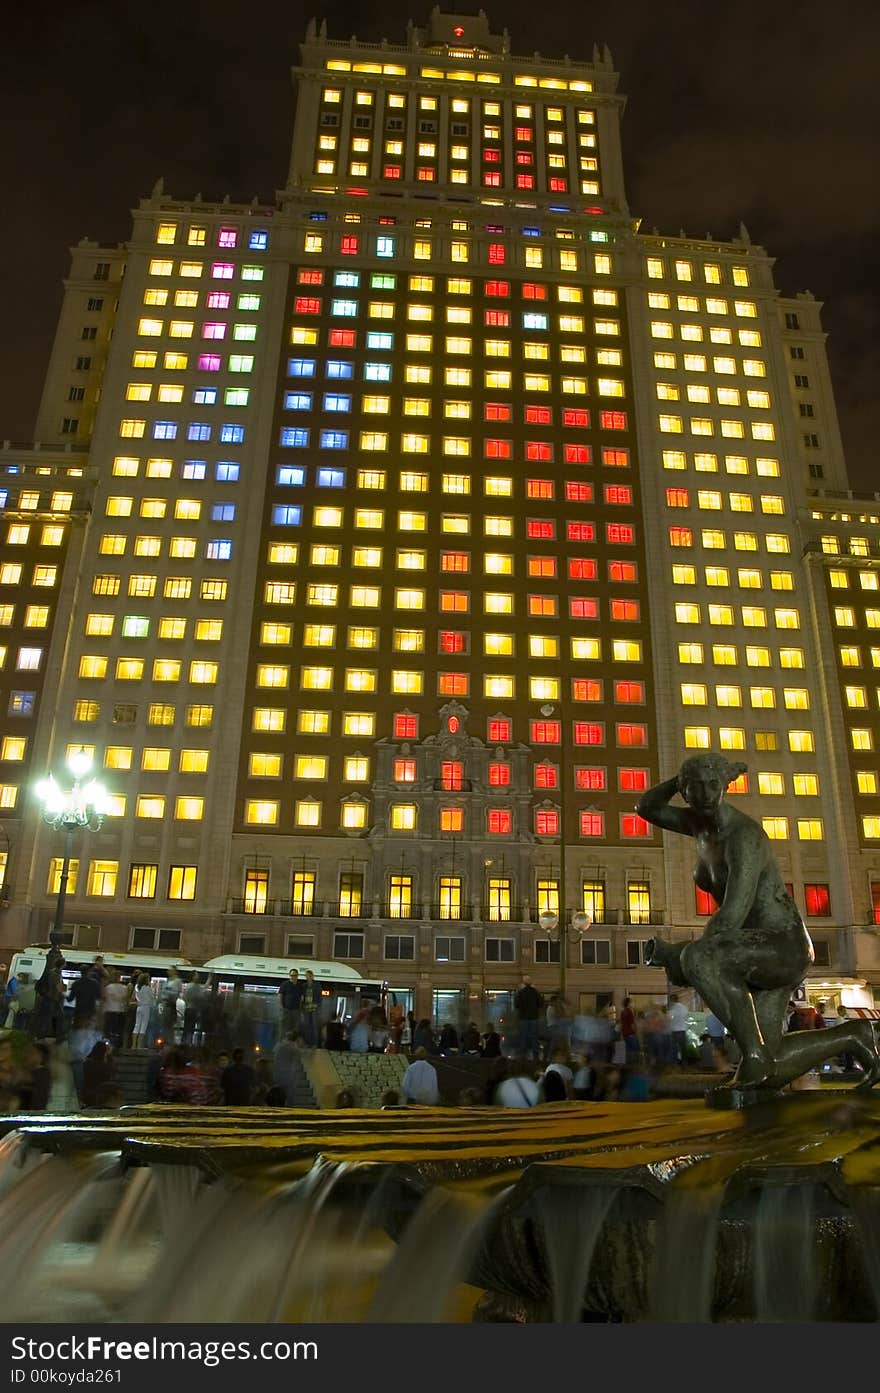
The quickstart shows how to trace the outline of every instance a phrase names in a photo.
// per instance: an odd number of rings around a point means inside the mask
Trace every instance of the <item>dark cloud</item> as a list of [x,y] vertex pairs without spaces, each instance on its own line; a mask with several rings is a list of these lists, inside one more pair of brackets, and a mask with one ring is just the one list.
[[[499,4],[481,0],[495,28],[508,27],[515,52],[590,57],[594,41],[610,45],[627,99],[623,136],[629,206],[646,228],[730,237],[744,219],[753,238],[777,258],[776,281],[785,294],[809,287],[825,304],[825,321],[850,473],[856,487],[872,486],[878,422],[874,387],[880,368],[875,260],[880,217],[873,151],[877,136],[876,55],[880,48],[880,14],[859,0],[829,5],[812,0],[721,7],[701,0],[608,0],[574,8],[568,0]],[[4,141],[0,167],[8,197],[0,231],[5,321],[0,368],[0,435],[26,440],[32,429],[67,265],[67,247],[84,236],[115,242],[129,235],[129,210],[162,173],[171,194],[271,198],[286,176],[293,106],[289,72],[313,6],[264,0],[154,0],[146,7],[127,0],[88,0],[75,5],[16,6],[4,16]],[[335,1],[324,8],[331,36],[402,41],[408,17],[422,23],[434,0]]]

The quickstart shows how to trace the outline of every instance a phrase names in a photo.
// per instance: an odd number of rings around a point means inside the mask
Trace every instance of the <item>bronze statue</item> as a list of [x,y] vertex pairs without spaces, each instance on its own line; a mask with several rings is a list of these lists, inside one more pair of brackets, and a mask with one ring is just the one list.
[[[869,1088],[880,1080],[880,1055],[874,1024],[868,1020],[850,1020],[824,1030],[785,1033],[785,1017],[792,992],[798,987],[814,957],[811,941],[798,910],[783,883],[765,830],[751,817],[723,800],[728,785],[747,769],[716,755],[699,755],[685,760],[677,776],[650,789],[637,804],[638,814],[658,827],[693,837],[697,846],[696,885],[713,896],[718,906],[699,939],[676,945],[655,938],[647,944],[647,961],[665,968],[673,984],[693,987],[735,1038],[743,1056],[733,1083],[742,1088],[778,1089],[828,1059],[848,1052],[860,1062],[866,1074],[860,1087]],[[671,803],[677,793],[684,800],[685,808]]]

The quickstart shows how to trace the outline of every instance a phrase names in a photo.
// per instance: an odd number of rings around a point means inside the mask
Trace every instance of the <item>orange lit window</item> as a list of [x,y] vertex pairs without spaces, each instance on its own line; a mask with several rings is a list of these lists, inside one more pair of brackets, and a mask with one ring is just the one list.
[[630,459],[628,450],[608,447],[602,447],[602,461],[603,465],[611,467],[629,467]]
[[621,411],[605,410],[600,412],[600,427],[604,430],[625,430],[628,428],[627,421],[627,413]]
[[510,785],[511,777],[510,764],[499,762],[491,762],[488,766],[488,780],[490,787],[506,787]]
[[669,541],[671,546],[686,547],[693,547],[693,533],[691,529],[684,527],[669,527]]
[[455,672],[456,673],[439,673],[438,678],[438,694],[442,696],[456,696],[463,697],[468,695],[469,689],[469,679],[467,674]]
[[527,565],[527,572],[529,576],[543,578],[555,578],[557,571],[557,564],[554,557],[529,557]]
[[403,758],[395,759],[393,766],[393,780],[396,782],[414,782],[416,777],[416,763],[415,759]]
[[527,601],[528,614],[533,617],[555,617],[558,613],[558,603],[556,597],[550,596],[529,595]]
[[334,328],[329,330],[328,339],[329,346],[334,347],[354,348],[356,344],[356,331],[352,329]]
[[548,297],[548,289],[546,285],[534,283],[524,283],[522,287],[522,293],[523,299],[530,300],[546,300]]
[[511,458],[512,452],[512,446],[511,441],[495,439],[488,439],[484,441],[484,456],[487,458],[495,458],[506,459]]
[[647,729],[646,725],[620,724],[617,728],[617,744],[621,747],[631,747],[638,746],[642,747],[647,745]]
[[597,702],[603,699],[603,685],[601,679],[575,678],[572,682],[572,695],[574,700],[580,702]]
[[633,621],[638,621],[640,617],[640,606],[637,600],[612,599],[610,603],[611,616],[612,620]]
[[631,524],[615,523],[608,523],[606,526],[606,538],[609,543],[616,544],[633,545],[635,540],[635,532],[634,528]]
[[589,580],[596,579],[598,569],[596,560],[591,558],[569,558],[568,563],[568,574],[571,579],[585,579]]
[[645,687],[642,682],[625,680],[623,681],[615,681],[614,688],[615,701],[619,703],[645,703]]
[[592,484],[567,481],[565,485],[565,496],[567,501],[582,502],[593,502],[593,489]]
[[589,411],[585,409],[565,408],[563,411],[563,426],[570,427],[588,428],[590,424],[590,415]]
[[509,404],[493,403],[486,403],[484,407],[484,419],[487,421],[500,421],[509,422],[512,418],[512,408]]
[[464,823],[464,814],[462,808],[441,808],[439,824],[441,833],[459,833],[463,831]]
[[453,573],[467,573],[470,569],[470,557],[468,553],[458,552],[441,552],[441,571]]
[[315,268],[302,268],[298,270],[297,281],[298,284],[309,285],[322,285],[324,277],[323,271]]
[[536,460],[541,461],[552,461],[553,457],[553,450],[552,445],[547,442],[528,441],[526,444],[526,459],[532,461]]
[[636,582],[637,578],[637,570],[636,563],[625,561],[609,561],[608,566],[609,581],[618,582]]
[[446,613],[467,613],[469,606],[469,597],[466,592],[440,591],[440,611]]
[[689,490],[685,488],[680,488],[670,487],[666,489],[666,502],[668,507],[679,508],[689,507]]
[[555,492],[554,484],[552,480],[546,479],[535,479],[531,478],[527,480],[526,494],[527,498],[534,499],[553,499]]

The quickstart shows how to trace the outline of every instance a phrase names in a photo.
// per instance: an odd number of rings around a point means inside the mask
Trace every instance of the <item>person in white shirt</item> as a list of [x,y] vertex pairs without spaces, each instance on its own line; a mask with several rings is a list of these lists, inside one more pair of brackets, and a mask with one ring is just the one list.
[[425,1105],[435,1105],[439,1103],[439,1093],[437,1071],[429,1061],[427,1051],[423,1046],[416,1050],[412,1061],[405,1071],[402,1082],[402,1093],[407,1102]]
[[[545,1101],[563,1101],[573,1097],[574,1079],[573,1072],[568,1063],[568,1052],[565,1048],[554,1051],[551,1060],[542,1077],[542,1083]],[[553,1074],[554,1078],[547,1078]]]
[[686,1034],[689,1024],[690,1014],[687,1008],[678,997],[674,997],[668,1013],[670,1022],[670,1031],[672,1043],[673,1056],[676,1062],[684,1064],[686,1056]]

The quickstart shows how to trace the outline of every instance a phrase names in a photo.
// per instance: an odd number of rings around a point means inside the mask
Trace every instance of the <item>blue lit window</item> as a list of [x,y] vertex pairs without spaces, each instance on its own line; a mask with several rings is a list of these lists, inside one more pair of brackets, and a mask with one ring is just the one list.
[[230,522],[235,520],[236,506],[234,503],[217,503],[212,505],[211,512],[211,520],[216,521]]
[[339,270],[334,273],[334,285],[339,287],[348,288],[355,288],[359,287],[360,279],[360,275],[358,271]]
[[208,423],[201,423],[193,422],[188,425],[187,432],[187,439],[191,441],[210,441],[212,432],[211,427]]
[[8,496],[8,490],[0,489],[0,509],[5,508],[7,502]]
[[366,381],[381,381],[386,382],[391,380],[391,365],[386,363],[379,363],[367,362],[364,367],[364,376]]
[[523,328],[534,330],[542,330],[546,331],[548,327],[548,317],[546,314],[534,313],[523,313]]
[[31,691],[13,691],[10,695],[8,707],[8,715],[28,717],[32,715],[35,709],[36,693]]
[[318,470],[317,481],[318,485],[324,487],[339,488],[345,486],[346,471],[341,469],[321,468]]
[[394,337],[392,333],[375,331],[369,331],[366,336],[368,349],[382,351],[392,351]]
[[185,479],[204,479],[206,474],[206,462],[203,460],[189,459],[183,462],[181,470],[181,476]]
[[318,211],[312,211],[309,215],[309,221],[326,221],[328,216],[326,212]]
[[279,485],[290,486],[302,486],[305,481],[305,469],[300,466],[279,466],[276,471],[276,481]]
[[298,428],[282,428],[280,434],[280,445],[290,447],[306,447],[309,443],[310,433],[308,429]]
[[326,363],[326,376],[330,379],[351,379],[353,375],[353,365],[351,362],[331,360]]
[[219,461],[215,463],[214,473],[215,479],[219,482],[238,482],[240,467],[238,463],[229,461]]
[[351,397],[348,395],[334,394],[324,394],[323,401],[323,410],[331,412],[349,412],[351,409]]
[[395,243],[394,238],[386,236],[377,237],[376,248],[376,254],[380,257],[393,257],[395,253]]
[[309,393],[287,392],[284,396],[284,408],[291,411],[310,410],[312,406],[312,395]]
[[210,560],[227,560],[231,559],[232,551],[232,543],[231,539],[212,539],[207,543],[206,550],[206,558]]
[[194,404],[203,405],[215,405],[217,400],[217,389],[212,387],[199,387],[193,390],[192,399]]
[[287,371],[287,376],[298,377],[305,377],[310,378],[315,376],[315,360],[297,359],[293,358],[288,360]]
[[264,230],[254,230],[250,233],[248,246],[251,250],[263,250],[267,249],[268,243],[268,231]]
[[522,234],[525,236],[536,237],[541,235],[541,231],[539,227],[531,226],[527,226],[522,228]]
[[341,299],[335,299],[331,301],[331,314],[338,317],[355,317],[358,312],[358,302],[353,300]]
[[348,449],[349,433],[346,431],[322,430],[320,433],[320,444],[321,448],[332,449]]
[[245,438],[245,427],[240,425],[229,424],[225,424],[220,427],[220,443],[242,443]]
[[168,439],[172,440],[176,438],[178,431],[178,427],[177,423],[169,421],[155,421],[153,428],[153,439]]
[[298,526],[301,522],[302,510],[300,506],[279,504],[274,506],[272,510],[272,520],[273,524],[284,526]]

